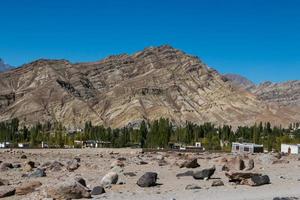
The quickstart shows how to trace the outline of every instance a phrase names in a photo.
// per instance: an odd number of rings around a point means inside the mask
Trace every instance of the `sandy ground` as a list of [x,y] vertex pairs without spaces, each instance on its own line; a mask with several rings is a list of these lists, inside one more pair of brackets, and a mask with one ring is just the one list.
[[[0,172],[0,178],[9,180],[11,185],[15,186],[30,179],[39,180],[43,185],[34,192],[25,196],[14,196],[3,199],[42,199],[45,192],[45,188],[63,181],[71,177],[80,176],[86,180],[88,187],[92,188],[100,184],[100,180],[105,174],[111,170],[110,164],[120,157],[126,157],[124,172],[134,172],[137,176],[129,177],[120,172],[119,182],[125,182],[125,184],[117,184],[106,190],[105,194],[94,196],[93,199],[100,199],[123,200],[127,199],[146,200],[169,200],[173,199],[180,200],[205,199],[210,200],[218,199],[229,200],[240,200],[244,199],[255,200],[271,200],[275,197],[296,197],[300,198],[300,163],[297,156],[285,156],[281,159],[290,161],[288,163],[276,164],[272,164],[273,155],[265,154],[249,155],[245,157],[246,164],[248,158],[253,158],[255,162],[255,168],[251,171],[261,173],[270,177],[271,184],[255,187],[244,185],[237,185],[230,183],[221,168],[223,164],[219,161],[223,157],[229,158],[235,156],[231,154],[212,153],[190,154],[188,156],[197,158],[200,167],[192,170],[196,171],[216,165],[216,171],[211,180],[194,180],[193,177],[185,177],[177,178],[175,175],[192,169],[180,168],[174,163],[183,158],[176,153],[147,153],[141,154],[141,150],[135,149],[48,149],[13,150],[12,153],[2,149],[0,152],[0,161],[14,163],[19,163],[23,166],[26,161],[33,161],[39,164],[55,160],[63,163],[77,156],[81,158],[80,167],[72,173],[65,169],[57,172],[46,171],[47,176],[39,178],[26,178],[21,175],[25,173],[22,168]],[[160,185],[149,188],[141,188],[136,185],[137,180],[146,172],[157,172],[159,178],[158,182]],[[184,190],[187,184],[198,184],[203,189],[195,190]],[[225,186],[215,187],[210,186],[215,179],[221,179],[225,184]],[[168,164],[164,166],[159,166],[157,156],[162,154]],[[138,165],[137,162],[141,159],[149,163],[145,165]],[[27,159],[20,159],[23,154],[27,156]]]

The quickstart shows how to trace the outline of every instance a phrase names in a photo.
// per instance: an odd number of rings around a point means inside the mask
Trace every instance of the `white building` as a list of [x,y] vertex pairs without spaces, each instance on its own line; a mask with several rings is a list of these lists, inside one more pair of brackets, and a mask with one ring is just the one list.
[[263,153],[264,150],[263,145],[260,145],[252,143],[232,143],[232,152],[241,153]]
[[9,148],[10,146],[10,142],[0,142],[0,148]]
[[282,153],[293,154],[299,154],[300,152],[300,144],[281,144],[281,151]]

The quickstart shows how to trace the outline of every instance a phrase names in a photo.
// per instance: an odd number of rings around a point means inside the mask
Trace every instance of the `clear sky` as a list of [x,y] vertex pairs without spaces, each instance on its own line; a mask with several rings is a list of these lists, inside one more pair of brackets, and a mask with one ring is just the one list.
[[13,0],[0,0],[0,56],[7,62],[16,66],[41,58],[64,58],[74,62],[99,60],[111,54],[132,53],[150,46],[169,44],[190,54],[197,55],[210,66],[223,73],[239,73],[257,83],[266,80],[277,81],[283,81],[291,79],[300,79],[300,0],[294,0]]

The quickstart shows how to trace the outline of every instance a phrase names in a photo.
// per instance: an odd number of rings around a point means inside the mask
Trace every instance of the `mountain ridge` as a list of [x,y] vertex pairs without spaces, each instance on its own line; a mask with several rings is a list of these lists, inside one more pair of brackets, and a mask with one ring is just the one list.
[[[270,121],[276,124],[286,124],[294,120],[299,116],[295,110],[268,103],[261,100],[254,94],[248,91],[238,89],[222,75],[202,62],[198,57],[187,54],[168,45],[156,47],[150,47],[130,55],[125,54],[110,56],[96,62],[72,63],[64,59],[58,60],[40,59],[4,73],[0,73],[0,120],[2,121],[17,117],[25,124],[32,124],[38,122],[60,122],[69,127],[82,127],[86,121],[90,121],[94,124],[101,124],[105,126],[120,127],[130,124],[138,124],[143,120],[153,120],[162,117],[168,118],[175,124],[179,125],[189,121],[197,123],[211,122],[217,124],[231,124],[235,126],[254,123],[260,121]],[[285,112],[285,117],[280,116],[279,112]]]

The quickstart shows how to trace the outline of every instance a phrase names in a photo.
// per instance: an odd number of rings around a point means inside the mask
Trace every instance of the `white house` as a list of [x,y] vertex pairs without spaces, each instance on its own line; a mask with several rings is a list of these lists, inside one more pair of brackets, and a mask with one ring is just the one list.
[[264,150],[263,145],[260,145],[252,143],[232,143],[232,152],[241,153],[263,153]]
[[281,151],[282,153],[293,154],[299,154],[300,152],[300,144],[281,144]]

